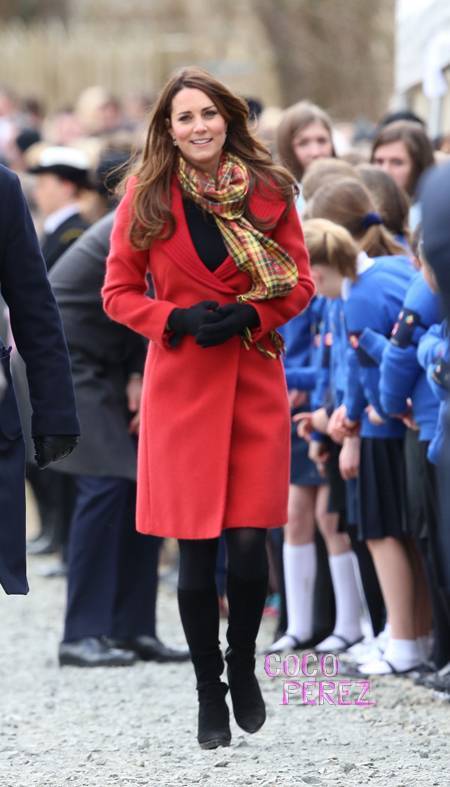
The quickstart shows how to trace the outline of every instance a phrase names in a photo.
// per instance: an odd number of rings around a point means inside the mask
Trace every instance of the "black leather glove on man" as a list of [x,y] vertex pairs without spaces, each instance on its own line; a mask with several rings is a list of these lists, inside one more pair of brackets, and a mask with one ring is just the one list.
[[196,341],[201,347],[205,348],[221,344],[233,337],[237,335],[241,335],[246,328],[252,329],[259,325],[259,315],[254,307],[243,303],[231,303],[217,308],[213,313],[221,319],[202,324],[195,336]]
[[66,435],[52,435],[48,436],[34,436],[33,439],[35,447],[35,461],[40,469],[44,469],[51,463],[62,459],[71,453],[77,444],[79,439],[78,436]]
[[176,347],[180,344],[182,337],[188,334],[195,336],[201,327],[203,325],[222,318],[216,315],[216,310],[219,304],[215,301],[203,301],[188,308],[175,308],[170,314],[168,320],[168,327],[174,334],[169,340],[170,346]]

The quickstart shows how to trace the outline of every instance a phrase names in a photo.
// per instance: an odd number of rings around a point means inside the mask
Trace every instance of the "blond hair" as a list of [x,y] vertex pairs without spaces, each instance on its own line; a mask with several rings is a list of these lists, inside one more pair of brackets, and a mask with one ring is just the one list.
[[303,223],[303,227],[306,245],[309,252],[311,265],[324,265],[336,270],[343,276],[355,280],[357,273],[357,262],[358,248],[349,232],[343,227],[329,220],[328,219],[309,219]]

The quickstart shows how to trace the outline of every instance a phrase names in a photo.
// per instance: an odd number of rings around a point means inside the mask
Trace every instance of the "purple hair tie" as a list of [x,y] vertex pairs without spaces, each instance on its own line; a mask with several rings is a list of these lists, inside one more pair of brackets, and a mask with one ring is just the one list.
[[375,212],[369,212],[362,218],[361,222],[362,228],[367,229],[373,225],[379,225],[383,224],[383,220],[379,214]]

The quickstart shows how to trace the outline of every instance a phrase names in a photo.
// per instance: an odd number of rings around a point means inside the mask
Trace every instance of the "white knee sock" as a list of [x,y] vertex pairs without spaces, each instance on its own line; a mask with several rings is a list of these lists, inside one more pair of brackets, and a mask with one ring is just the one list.
[[329,560],[330,570],[332,579],[336,605],[336,622],[334,628],[335,633],[344,637],[349,641],[353,641],[361,636],[361,616],[362,608],[359,588],[356,576],[355,567],[356,557],[351,549],[350,551],[337,555],[330,555]]
[[303,545],[291,545],[284,542],[283,547],[283,557],[286,597],[288,624],[288,633],[300,641],[305,641],[311,638],[313,630],[313,612],[314,590],[317,568],[317,562],[316,547],[314,542]]
[[361,620],[362,606],[359,585],[357,579],[355,568],[356,555],[350,550],[342,554],[329,556],[329,562],[333,585],[336,608],[336,620],[333,633],[315,647],[319,651],[329,651],[345,649],[345,642],[354,643],[362,636]]

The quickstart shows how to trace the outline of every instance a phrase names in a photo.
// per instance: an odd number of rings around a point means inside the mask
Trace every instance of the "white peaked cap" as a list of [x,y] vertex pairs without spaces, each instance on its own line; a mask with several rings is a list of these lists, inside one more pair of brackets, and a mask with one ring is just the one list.
[[38,167],[46,168],[62,166],[69,167],[83,171],[88,171],[90,166],[88,158],[84,152],[75,148],[63,146],[51,146],[44,149],[40,155],[37,164]]

